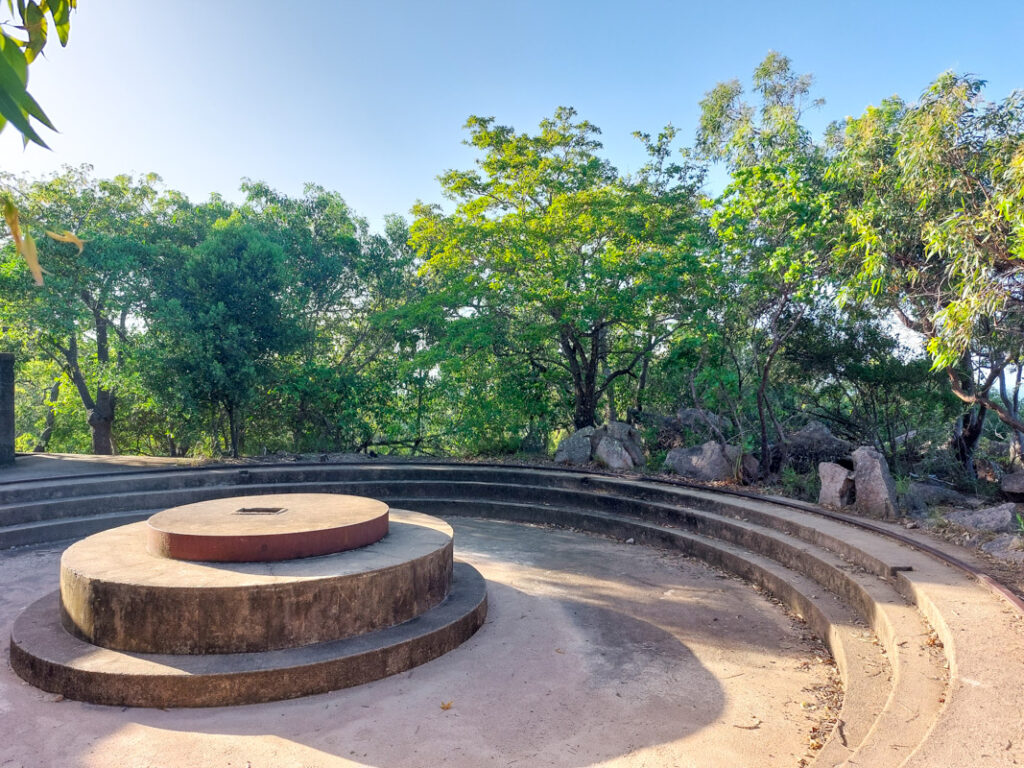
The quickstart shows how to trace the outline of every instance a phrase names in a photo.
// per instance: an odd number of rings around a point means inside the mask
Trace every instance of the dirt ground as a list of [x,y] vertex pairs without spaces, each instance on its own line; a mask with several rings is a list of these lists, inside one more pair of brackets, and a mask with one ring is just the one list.
[[[112,708],[64,700],[23,683],[4,662],[0,667],[0,767],[173,767],[271,768],[473,766],[623,766],[763,768],[799,766],[838,702],[834,666],[804,626],[745,583],[680,555],[564,531],[473,519],[455,519],[456,556],[474,564],[489,581],[489,617],[481,631],[454,652],[408,672],[356,688],[290,701],[230,708],[163,710]],[[0,630],[5,638],[18,611],[56,585],[60,547],[43,545],[0,553]]]

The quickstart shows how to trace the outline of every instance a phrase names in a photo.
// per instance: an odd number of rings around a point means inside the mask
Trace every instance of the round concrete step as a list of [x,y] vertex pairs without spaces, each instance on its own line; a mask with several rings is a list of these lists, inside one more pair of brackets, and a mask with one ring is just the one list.
[[293,698],[362,684],[421,665],[456,648],[482,625],[487,611],[486,584],[479,572],[465,563],[455,563],[453,589],[445,601],[407,622],[369,634],[302,647],[263,652],[202,655],[165,655],[128,653],[97,647],[65,632],[58,621],[58,596],[55,592],[31,604],[15,622],[11,636],[11,666],[19,676],[41,689],[78,700],[107,705],[151,707],[199,707],[244,704]]
[[341,494],[272,494],[210,500],[171,508],[153,515],[148,521],[147,549],[153,554],[178,559],[213,562],[264,562],[325,555],[366,546],[380,540],[388,532],[388,505],[375,499]]
[[258,652],[314,644],[372,632],[407,621],[440,603],[450,591],[452,575],[452,529],[443,520],[419,513],[393,510],[389,535],[370,546],[326,556],[268,563],[207,563],[168,559],[146,551],[147,522],[135,523],[95,534],[69,547],[62,556],[60,573],[61,621],[68,632],[98,647],[144,653],[193,654]]

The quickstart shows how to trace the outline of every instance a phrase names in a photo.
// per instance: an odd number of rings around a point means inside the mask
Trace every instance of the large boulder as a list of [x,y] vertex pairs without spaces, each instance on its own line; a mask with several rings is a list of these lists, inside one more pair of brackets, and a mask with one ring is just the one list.
[[745,453],[741,455],[740,466],[742,483],[749,484],[755,483],[759,478],[760,474],[760,462],[756,457],[749,453]]
[[1017,563],[1024,563],[1024,537],[1010,533],[1004,533],[981,545],[982,550],[995,557]]
[[719,481],[735,479],[741,458],[739,450],[731,446],[722,447],[717,441],[708,441],[698,447],[690,448],[675,448],[668,453],[665,460],[665,467],[684,477],[704,481]]
[[556,450],[555,459],[556,463],[585,464],[590,461],[592,450],[592,437],[596,431],[594,427],[585,427],[565,438],[560,442]]
[[818,465],[818,470],[821,483],[818,502],[822,506],[838,509],[842,509],[851,505],[854,499],[854,476],[852,472],[841,465],[829,462],[823,462]]
[[593,461],[611,469],[620,470],[630,470],[644,465],[646,460],[642,436],[634,427],[623,422],[611,422],[598,428],[592,427],[582,428],[560,442],[554,458],[557,463],[577,464],[581,465]]
[[[595,445],[595,458],[598,450],[605,441],[617,442],[628,455],[631,462],[631,468],[643,466],[646,462],[646,456],[642,436],[636,428],[624,422],[612,421],[602,426],[595,431],[592,441]],[[616,451],[617,449],[608,448],[609,451]]]
[[789,461],[796,472],[808,472],[823,462],[834,462],[849,455],[852,448],[851,444],[834,436],[825,425],[817,421],[810,421],[803,428],[787,437],[786,446]]
[[982,509],[968,510],[958,510],[946,516],[948,521],[967,528],[978,530],[1002,533],[1008,533],[1017,530],[1017,523],[1018,505],[1012,502]]
[[706,409],[696,408],[680,408],[676,414],[676,420],[681,427],[697,433],[706,433],[711,432],[716,428],[722,432],[733,428],[730,420]]
[[884,456],[874,448],[863,446],[853,452],[855,495],[854,505],[859,513],[885,519],[896,517],[896,492],[894,483]]
[[1003,476],[1001,480],[1001,489],[1010,499],[1024,501],[1024,471],[1020,471],[1009,474]]
[[942,505],[959,506],[968,506],[972,503],[970,499],[952,488],[935,483],[925,482],[911,482],[908,487],[907,497],[912,497],[926,507]]
[[610,469],[617,470],[630,470],[636,466],[629,453],[620,441],[606,437],[597,444],[593,456],[596,462]]

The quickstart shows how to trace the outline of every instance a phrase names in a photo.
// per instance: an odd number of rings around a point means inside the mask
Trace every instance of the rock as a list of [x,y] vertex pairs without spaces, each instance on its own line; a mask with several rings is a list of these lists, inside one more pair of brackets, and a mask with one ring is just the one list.
[[730,420],[705,409],[693,408],[682,408],[673,416],[661,416],[655,423],[651,414],[645,415],[643,423],[657,430],[656,448],[669,450],[673,448],[692,446],[696,439],[701,440],[718,437],[718,433],[709,424],[724,433],[732,429],[732,424]]
[[1020,563],[1024,563],[1024,539],[1019,535],[1008,533],[1004,533],[981,545],[981,549],[989,554],[1004,560]]
[[896,517],[896,497],[895,486],[886,461],[883,455],[873,448],[863,446],[853,452],[855,493],[854,506],[860,513],[884,519]]
[[597,445],[593,455],[595,460],[600,464],[610,469],[617,470],[626,470],[633,469],[635,465],[629,453],[622,442],[605,436]]
[[970,503],[967,497],[951,488],[933,483],[919,482],[910,482],[906,497],[913,497],[920,505],[927,506],[947,505],[954,506],[965,506]]
[[748,453],[743,453],[740,461],[741,477],[742,482],[748,484],[756,482],[759,477],[760,471],[760,463],[756,457]]
[[1024,470],[1010,474],[1004,475],[1001,481],[1001,490],[1011,499],[1024,501]]
[[725,449],[716,441],[708,441],[697,448],[675,448],[668,453],[665,460],[665,468],[670,469],[682,476],[704,481],[717,481],[735,479],[737,467],[740,458],[739,450],[730,446]]
[[971,510],[958,510],[948,515],[946,519],[951,522],[964,527],[978,530],[998,532],[1010,532],[1016,529],[1018,509],[1016,503],[1011,502],[983,509]]
[[634,427],[624,422],[610,422],[596,430],[592,441],[596,447],[594,452],[606,440],[612,440],[619,443],[628,454],[633,466],[643,466],[646,462],[646,456],[641,433]]
[[634,427],[623,422],[610,422],[598,428],[592,427],[582,428],[560,442],[556,451],[555,458],[556,463],[584,464],[593,460],[611,469],[626,470],[641,466],[645,463],[646,459],[642,436]]
[[835,437],[825,425],[816,421],[811,421],[798,431],[787,436],[786,445],[789,461],[795,471],[802,473],[808,472],[822,462],[834,462],[849,455],[852,447],[848,442]]
[[591,460],[592,444],[591,438],[595,431],[595,427],[586,427],[579,430],[570,436],[563,439],[559,444],[556,450],[555,459],[556,463],[585,464]]
[[854,477],[852,472],[841,465],[830,462],[823,462],[818,465],[818,471],[821,482],[821,487],[818,501],[819,505],[836,509],[841,509],[852,504],[854,496]]
[[713,431],[709,424],[723,431],[731,429],[732,425],[730,420],[706,409],[694,408],[680,408],[676,414],[676,420],[681,427],[697,433],[706,434]]

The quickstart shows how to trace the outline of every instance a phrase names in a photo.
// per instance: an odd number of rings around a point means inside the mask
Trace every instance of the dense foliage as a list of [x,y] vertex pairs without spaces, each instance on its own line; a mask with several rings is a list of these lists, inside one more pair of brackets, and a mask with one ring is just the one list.
[[[844,439],[878,446],[901,472],[943,463],[973,477],[978,446],[1003,439],[1024,448],[1019,399],[1024,338],[1024,302],[1019,265],[1024,254],[1024,105],[1017,93],[995,104],[983,101],[981,80],[945,73],[914,103],[892,97],[816,137],[804,125],[805,110],[818,107],[811,81],[774,52],[756,69],[749,92],[736,80],[708,91],[692,147],[678,150],[676,129],[637,135],[650,159],[636,174],[622,175],[602,153],[598,128],[561,107],[534,132],[521,132],[485,117],[469,118],[467,143],[479,150],[476,167],[439,176],[447,205],[416,203],[411,223],[393,216],[378,235],[335,193],[311,185],[297,199],[245,180],[241,204],[217,196],[198,204],[162,187],[157,177],[95,179],[87,166],[40,180],[3,178],[26,235],[73,230],[75,238],[37,238],[47,280],[36,286],[13,241],[0,251],[0,347],[18,353],[18,449],[204,455],[231,453],[361,451],[470,455],[549,451],[559,437],[574,429],[619,419],[642,425],[654,440],[660,422],[681,408],[702,408],[711,436],[756,454],[766,475],[785,469],[787,436],[813,418]],[[703,177],[712,163],[726,167],[730,181],[718,195],[709,195]]]

